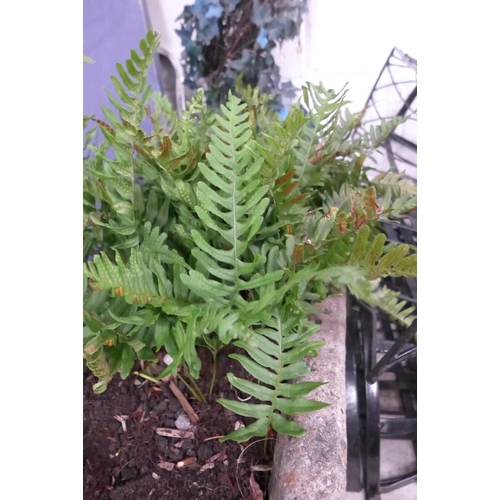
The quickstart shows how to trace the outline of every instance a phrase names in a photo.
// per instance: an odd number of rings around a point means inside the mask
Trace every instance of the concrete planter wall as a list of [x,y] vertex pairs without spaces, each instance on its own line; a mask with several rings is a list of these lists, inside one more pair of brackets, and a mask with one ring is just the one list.
[[316,306],[323,312],[318,316],[322,328],[310,340],[326,340],[326,345],[320,349],[318,358],[309,358],[307,362],[312,372],[297,381],[324,381],[329,383],[311,393],[312,398],[330,403],[330,406],[314,413],[292,416],[293,420],[306,429],[306,436],[299,438],[278,435],[275,450],[273,468],[270,484],[270,500],[338,500],[346,498],[346,472],[347,450],[346,428],[345,351],[346,307],[345,295],[330,297]]

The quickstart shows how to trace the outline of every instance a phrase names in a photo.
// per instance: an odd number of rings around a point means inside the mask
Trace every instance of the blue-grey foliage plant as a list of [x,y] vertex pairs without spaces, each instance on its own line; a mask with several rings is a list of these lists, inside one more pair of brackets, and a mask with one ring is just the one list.
[[185,72],[185,84],[194,90],[204,84],[207,105],[216,107],[226,102],[229,90],[234,89],[237,77],[241,76],[243,84],[251,86],[274,97],[271,105],[277,109],[282,108],[282,97],[290,94],[290,81],[280,85],[280,70],[272,55],[272,50],[286,40],[292,39],[298,36],[302,19],[302,13],[306,11],[307,5],[306,0],[196,0],[194,4],[186,6],[181,16],[182,26],[178,32],[184,48],[183,61]]
[[[103,392],[114,373],[128,378],[137,359],[148,369],[168,353],[173,360],[161,373],[141,372],[143,376],[160,380],[169,375],[186,377],[192,384],[200,376],[201,362],[198,352],[201,347],[211,349],[215,361],[220,348],[229,344],[239,347],[239,354],[231,354],[251,376],[243,379],[227,373],[232,386],[252,396],[251,402],[218,399],[227,409],[256,420],[225,437],[242,442],[254,436],[264,436],[271,430],[294,436],[304,435],[305,430],[286,416],[323,409],[325,403],[305,397],[322,383],[293,381],[309,372],[303,359],[314,355],[324,342],[309,340],[319,327],[309,320],[315,302],[346,288],[368,304],[377,305],[405,325],[411,325],[413,309],[397,298],[397,294],[376,286],[380,277],[416,276],[416,248],[386,241],[378,226],[380,219],[397,217],[416,208],[416,190],[395,173],[369,181],[363,163],[400,122],[400,117],[384,123],[365,136],[354,140],[351,135],[361,115],[348,112],[344,93],[308,83],[302,90],[306,110],[295,104],[283,120],[265,104],[273,97],[248,88],[240,99],[229,92],[227,100],[216,112],[208,110],[200,89],[179,119],[164,96],[152,93],[147,81],[147,72],[160,38],[150,30],[140,44],[141,55],[133,50],[125,65],[117,64],[119,78],[111,77],[119,99],[108,94],[112,107],[101,106],[107,121],[97,121],[105,141],[86,145],[91,152],[84,157],[84,216],[83,351],[87,364],[96,377],[95,392]],[[153,132],[146,136],[142,125],[146,119],[152,123]]]

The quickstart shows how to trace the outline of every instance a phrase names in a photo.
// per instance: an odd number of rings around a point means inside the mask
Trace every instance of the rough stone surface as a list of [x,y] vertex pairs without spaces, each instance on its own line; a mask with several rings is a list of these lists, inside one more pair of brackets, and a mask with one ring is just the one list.
[[318,358],[308,358],[307,363],[311,371],[307,376],[301,378],[297,381],[324,381],[329,383],[318,388],[307,397],[330,403],[330,406],[313,413],[293,416],[293,420],[306,429],[307,435],[299,438],[279,435],[275,448],[273,468],[270,485],[270,500],[344,500],[346,493],[346,464],[347,458],[345,372],[345,338],[346,310],[345,296],[331,296],[316,306],[322,311],[317,322],[321,321],[321,330],[312,336],[311,340],[326,340],[326,345],[320,349]]

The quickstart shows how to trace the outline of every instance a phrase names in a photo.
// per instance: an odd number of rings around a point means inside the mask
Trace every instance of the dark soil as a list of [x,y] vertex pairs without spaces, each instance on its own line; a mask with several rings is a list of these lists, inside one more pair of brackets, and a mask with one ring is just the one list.
[[[85,367],[84,374],[84,451],[83,455],[84,475],[84,499],[117,500],[218,500],[255,499],[250,494],[249,483],[251,474],[265,493],[270,472],[260,472],[252,469],[270,463],[273,441],[268,441],[268,454],[266,459],[263,441],[246,448],[250,443],[239,444],[233,441],[220,442],[210,437],[224,435],[233,430],[237,419],[247,425],[252,421],[228,411],[215,401],[219,397],[236,399],[236,393],[224,375],[229,371],[240,377],[250,378],[238,362],[227,357],[228,351],[223,349],[218,357],[218,373],[212,397],[208,396],[212,368],[211,355],[205,348],[198,352],[204,364],[198,384],[208,401],[207,405],[197,402],[179,381],[179,387],[199,417],[199,422],[192,428],[194,439],[182,439],[159,436],[156,428],[176,428],[175,421],[184,410],[167,384],[156,385],[133,374],[124,381],[116,374],[104,393],[97,395],[92,392],[92,385],[97,380]],[[161,462],[177,463],[191,457],[197,459],[193,464],[168,471],[157,466]],[[219,453],[221,457],[212,462],[214,467],[201,470],[211,457]],[[115,416],[126,416],[126,432]],[[158,370],[166,366],[160,360]],[[142,369],[138,363],[133,370]]]

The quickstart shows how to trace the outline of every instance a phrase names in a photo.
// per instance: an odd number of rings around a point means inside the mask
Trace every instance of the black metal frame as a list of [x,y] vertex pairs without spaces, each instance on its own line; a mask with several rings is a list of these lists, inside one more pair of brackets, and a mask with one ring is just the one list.
[[[379,75],[375,84],[365,104],[366,112],[360,123],[354,132],[354,137],[358,137],[369,131],[370,126],[376,126],[383,120],[388,120],[396,116],[405,116],[408,122],[417,122],[417,109],[416,105],[417,91],[417,61],[395,47],[391,52]],[[393,133],[382,145],[386,158],[386,163],[391,166],[396,166],[399,172],[407,171],[406,177],[415,180],[417,164],[416,159],[417,147],[416,140],[412,137],[405,137],[402,128],[398,127],[398,132]],[[404,156],[395,151],[401,147],[408,153]],[[375,171],[381,172],[386,170],[377,165],[372,165]],[[387,103],[392,103],[391,111],[388,115],[387,108]]]
[[[379,381],[380,376],[384,373],[391,370],[395,365],[400,364],[407,359],[414,357],[416,357],[417,346],[410,343],[417,331],[417,320],[415,320],[406,332],[403,333],[387,350],[384,355],[371,369],[366,376],[366,380],[369,384],[373,384]],[[387,346],[387,341],[383,342],[379,342],[379,346]]]
[[[416,454],[416,370],[416,345],[413,340],[416,332],[416,321],[408,330],[404,331],[382,313],[349,296],[348,301],[348,325],[346,359],[348,464],[347,462],[347,491],[360,491],[364,486],[366,499],[379,499],[381,493],[389,492],[417,480],[417,471],[388,479],[380,479],[380,439],[411,439]],[[388,388],[397,389],[403,405],[403,413],[385,410],[380,406],[379,391]],[[389,371],[395,373],[395,381],[380,380],[381,375]],[[376,361],[379,354],[383,354],[382,358]],[[387,414],[390,418],[382,417]]]
[[[415,457],[417,450],[416,363],[417,347],[415,341],[417,322],[413,323],[409,329],[405,329],[381,312],[348,295],[347,310],[346,361],[346,376],[347,404],[346,408],[348,453],[347,470],[347,491],[359,491],[364,487],[366,500],[379,500],[381,494],[390,492],[417,480],[417,471],[386,479],[380,479],[380,439],[406,439],[412,441]],[[415,213],[410,215],[404,224],[389,220],[383,222],[383,228],[390,240],[417,246],[417,217]],[[416,280],[403,278],[393,279],[389,278],[384,280],[385,285],[400,292],[400,297],[416,307],[417,303]],[[379,390],[392,389],[398,392],[403,408],[402,412],[389,411],[380,407]],[[383,380],[385,372],[393,372],[396,380]]]

